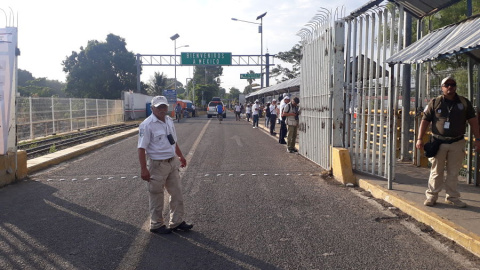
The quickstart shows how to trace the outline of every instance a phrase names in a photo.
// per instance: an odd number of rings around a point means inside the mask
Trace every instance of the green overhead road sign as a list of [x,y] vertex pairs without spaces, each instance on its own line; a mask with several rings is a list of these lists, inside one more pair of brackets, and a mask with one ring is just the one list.
[[181,52],[181,65],[232,65],[232,53],[218,52]]
[[240,74],[240,79],[257,79],[261,78],[261,74],[259,73],[248,73],[246,74]]

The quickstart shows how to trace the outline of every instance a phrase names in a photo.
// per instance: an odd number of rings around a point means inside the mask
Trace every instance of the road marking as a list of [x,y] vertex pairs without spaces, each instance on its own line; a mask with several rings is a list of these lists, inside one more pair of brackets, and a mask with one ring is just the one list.
[[243,143],[241,142],[241,138],[237,135],[235,135],[230,138],[233,139],[234,139],[239,147],[243,147]]
[[[150,219],[151,218],[147,218],[136,235],[134,240],[117,268],[119,270],[124,270],[137,269],[144,252],[152,235],[149,231]],[[209,120],[200,133],[189,152],[185,157],[187,161],[187,167],[180,170],[180,178],[183,178],[186,170],[200,142],[204,135],[211,120]],[[168,201],[168,195],[163,198]],[[169,203],[165,201],[166,205]]]

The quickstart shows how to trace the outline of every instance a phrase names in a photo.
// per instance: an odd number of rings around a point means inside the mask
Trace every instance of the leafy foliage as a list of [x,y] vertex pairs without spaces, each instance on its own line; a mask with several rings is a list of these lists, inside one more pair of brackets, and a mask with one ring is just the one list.
[[73,97],[96,98],[113,99],[120,98],[121,91],[135,89],[137,72],[135,63],[136,61],[134,54],[126,50],[126,43],[124,39],[113,34],[108,34],[105,42],[100,42],[96,40],[89,41],[86,48],[81,47],[79,52],[74,52],[61,63],[64,66],[63,71],[67,73],[67,84],[65,90],[67,94]]
[[229,90],[229,92],[227,96],[227,98],[233,100],[237,101],[239,100],[240,90],[238,88],[232,87]]
[[[270,76],[272,78],[276,78],[277,83],[289,80],[300,76],[300,63],[303,55],[302,52],[303,46],[298,43],[294,45],[290,51],[283,52],[279,52],[275,57],[280,59],[283,61],[292,65],[290,69],[279,64],[274,68],[272,70]],[[280,80],[275,77],[280,77]]]
[[[187,99],[191,99],[195,104],[199,104],[202,99],[208,101],[213,97],[219,96],[222,97],[222,91],[219,86],[220,84],[220,76],[223,75],[223,66],[195,66],[193,80],[191,79],[185,87],[188,89],[189,93],[195,93],[195,97],[191,98],[192,96],[187,97]],[[223,88],[223,95],[225,94],[225,90]]]
[[25,70],[18,69],[18,91],[21,96],[44,97],[49,97],[53,96],[60,97],[64,97],[66,96],[64,91],[65,83],[54,80],[49,80],[45,78],[36,78],[29,72]]

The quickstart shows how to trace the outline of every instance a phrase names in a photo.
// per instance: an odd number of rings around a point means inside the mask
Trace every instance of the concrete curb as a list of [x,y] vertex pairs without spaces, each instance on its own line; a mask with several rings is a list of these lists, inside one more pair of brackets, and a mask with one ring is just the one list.
[[358,179],[358,184],[361,188],[370,192],[373,197],[386,201],[417,220],[433,228],[437,232],[446,237],[452,240],[477,256],[480,256],[480,236],[469,231],[464,228],[453,223],[446,219],[439,216],[435,213],[418,208],[415,204],[403,198],[392,191],[371,183],[367,180],[363,179]]
[[27,160],[27,168],[28,174],[30,174],[49,167],[55,165],[59,164],[65,161],[70,159],[81,155],[90,151],[100,148],[104,146],[131,136],[138,134],[138,128],[128,130],[117,134],[108,136],[89,142],[77,145],[76,146],[53,153],[36,158],[35,159]]

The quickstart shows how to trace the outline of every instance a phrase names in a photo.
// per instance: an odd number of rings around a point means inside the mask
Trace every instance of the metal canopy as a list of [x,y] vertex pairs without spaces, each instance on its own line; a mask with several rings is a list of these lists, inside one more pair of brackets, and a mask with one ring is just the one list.
[[299,91],[300,88],[301,78],[295,78],[280,83],[276,85],[270,86],[256,91],[248,94],[246,97],[247,98],[255,96],[264,95],[268,95],[278,93],[276,94],[287,92],[294,92]]
[[[395,3],[398,5],[402,5],[407,12],[418,19],[431,15],[443,9],[448,7],[461,1],[462,0],[389,0],[387,1]],[[381,5],[385,0],[370,0],[366,4],[350,13],[347,19],[352,19],[362,14],[373,7]]]
[[444,8],[448,7],[461,1],[462,0],[389,0],[390,2],[394,2],[398,4],[403,5],[406,10],[416,18],[422,18],[433,14]]
[[396,53],[386,60],[387,63],[392,64],[399,63],[408,64],[421,63],[444,58],[459,54],[466,53],[480,63],[480,15],[476,15],[456,24],[449,25],[434,31],[402,50]]

